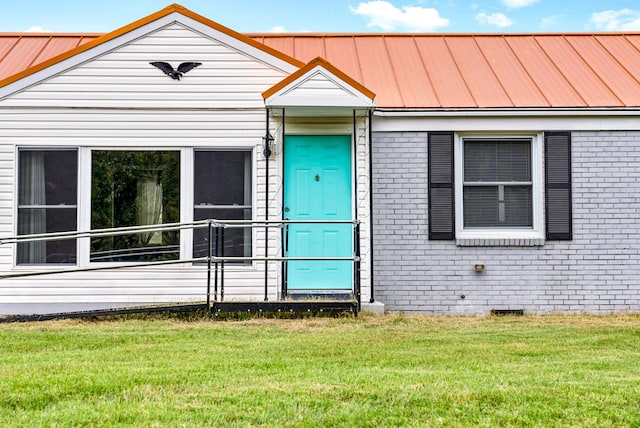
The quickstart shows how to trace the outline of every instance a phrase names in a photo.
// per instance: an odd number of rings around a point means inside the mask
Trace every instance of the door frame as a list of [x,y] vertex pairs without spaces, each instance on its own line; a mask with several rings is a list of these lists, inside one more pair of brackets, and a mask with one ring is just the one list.
[[[284,120],[283,119],[282,134],[282,141],[283,143],[280,169],[282,172],[281,184],[282,188],[282,196],[280,199],[280,216],[283,221],[286,216],[285,207],[286,162],[284,146],[286,142],[287,137],[291,136],[310,137],[316,136],[320,137],[325,136],[341,136],[348,137],[350,142],[349,148],[350,154],[350,200],[351,220],[356,220],[358,213],[356,196],[357,198],[357,143],[354,138],[354,133],[349,131],[343,126],[335,126],[338,124],[325,124],[331,126],[323,126],[321,130],[319,129],[310,130],[306,132],[298,130],[289,133],[285,132]],[[281,267],[281,297],[284,298],[288,296],[287,262],[282,260]],[[328,292],[333,294],[338,293],[346,294],[345,291],[353,292],[353,282],[358,274],[355,268],[353,271],[352,288],[344,291],[340,290],[329,290]],[[283,256],[285,252],[286,238],[285,227],[281,231],[281,250]],[[353,245],[360,245],[354,241],[353,241]]]

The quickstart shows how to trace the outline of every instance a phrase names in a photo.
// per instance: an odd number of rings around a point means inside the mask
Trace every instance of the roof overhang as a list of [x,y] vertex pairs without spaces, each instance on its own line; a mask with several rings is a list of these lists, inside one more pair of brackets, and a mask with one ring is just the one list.
[[372,128],[374,132],[420,132],[426,129],[445,129],[456,132],[471,132],[475,134],[484,132],[492,135],[517,132],[538,133],[542,130],[549,131],[636,131],[640,130],[640,108],[610,108],[603,107],[590,109],[578,108],[535,108],[525,109],[509,108],[465,109],[375,109],[373,113],[377,119],[373,123]]
[[413,117],[419,118],[420,117],[567,117],[582,116],[593,117],[597,116],[601,117],[622,116],[636,116],[640,115],[640,106],[638,107],[594,107],[590,108],[570,107],[514,108],[515,107],[497,108],[377,108],[373,111],[376,116],[387,117],[400,117],[404,118]]
[[262,94],[267,108],[284,108],[297,115],[326,115],[349,115],[355,109],[370,109],[375,107],[375,94],[355,80],[341,71],[326,60],[319,56]]

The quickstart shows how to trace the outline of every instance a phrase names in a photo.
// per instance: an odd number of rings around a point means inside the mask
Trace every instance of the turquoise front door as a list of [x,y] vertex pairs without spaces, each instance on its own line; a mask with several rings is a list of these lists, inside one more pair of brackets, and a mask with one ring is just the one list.
[[[352,219],[351,140],[350,136],[341,135],[321,136],[292,136],[285,136],[284,153],[284,218],[292,220],[310,220],[327,221]],[[289,224],[285,234],[285,255],[292,257],[353,257],[353,226],[349,224]],[[353,273],[353,263],[349,261],[289,261],[287,265],[286,277],[288,290],[310,292],[314,291],[348,290],[352,289]]]

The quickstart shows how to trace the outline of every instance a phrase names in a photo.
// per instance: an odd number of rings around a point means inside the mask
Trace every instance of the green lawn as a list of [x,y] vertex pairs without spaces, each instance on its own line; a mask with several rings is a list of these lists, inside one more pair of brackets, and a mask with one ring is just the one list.
[[458,318],[436,318],[390,315],[332,319],[213,321],[204,318],[185,320],[170,318],[53,322],[0,325],[0,427],[9,426],[359,426],[640,426],[640,316],[583,317],[577,316]]

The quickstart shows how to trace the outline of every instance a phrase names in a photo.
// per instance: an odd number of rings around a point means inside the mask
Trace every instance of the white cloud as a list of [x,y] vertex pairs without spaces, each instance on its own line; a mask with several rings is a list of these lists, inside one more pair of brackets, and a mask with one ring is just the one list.
[[47,33],[52,31],[42,28],[44,27],[38,26],[31,26],[31,27],[23,32],[32,33],[44,32]]
[[283,33],[287,32],[285,28],[282,26],[274,26],[268,31],[271,33]]
[[607,10],[591,14],[590,22],[594,24],[597,29],[609,31],[633,31],[640,30],[640,11],[628,9],[624,9],[616,11],[612,10]]
[[540,27],[544,30],[548,30],[554,27],[560,22],[561,16],[549,16],[541,18]]
[[507,7],[513,9],[521,8],[530,6],[538,2],[538,0],[502,0],[502,3]]
[[367,27],[378,27],[385,31],[389,31],[399,29],[417,32],[422,31],[427,32],[434,31],[439,28],[449,26],[449,20],[440,16],[438,10],[431,8],[426,8],[414,6],[403,6],[401,9],[386,1],[378,0],[359,3],[356,8],[351,7],[351,11],[368,19]]
[[508,27],[512,25],[513,21],[506,16],[505,14],[501,13],[485,14],[487,13],[480,13],[475,16],[476,21],[482,24],[495,26],[500,27]]

